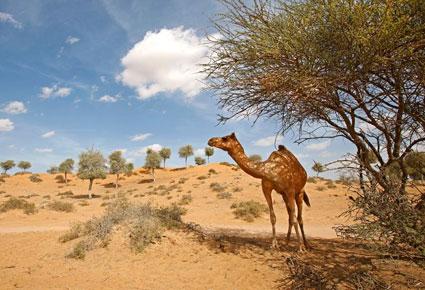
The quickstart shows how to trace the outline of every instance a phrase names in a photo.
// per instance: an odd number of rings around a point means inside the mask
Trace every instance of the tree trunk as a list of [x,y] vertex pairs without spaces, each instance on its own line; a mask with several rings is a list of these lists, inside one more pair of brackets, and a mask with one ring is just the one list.
[[152,172],[153,182],[155,182],[155,168],[152,168]]
[[207,154],[207,164],[209,164],[209,156]]
[[187,169],[187,157],[185,157],[185,165]]
[[117,190],[118,186],[119,178],[119,174],[116,175],[116,180],[115,187]]
[[67,172],[64,172],[65,185],[66,184],[67,186]]
[[89,199],[93,198],[92,197],[92,193],[91,192],[94,179],[90,179],[89,184],[89,191],[88,196],[89,194]]
[[166,159],[164,157],[163,162],[163,167],[165,170],[165,165]]

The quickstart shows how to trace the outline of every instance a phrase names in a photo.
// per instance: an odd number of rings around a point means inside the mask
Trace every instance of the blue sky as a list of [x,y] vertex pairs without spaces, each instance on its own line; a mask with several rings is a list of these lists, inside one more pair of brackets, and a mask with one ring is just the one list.
[[[93,147],[102,151],[106,157],[112,150],[123,149],[125,156],[139,166],[143,165],[145,147],[154,145],[154,149],[160,146],[171,147],[173,153],[168,165],[181,166],[185,162],[177,154],[178,148],[186,144],[192,144],[195,149],[203,149],[209,137],[225,135],[235,131],[248,154],[257,153],[265,157],[274,149],[274,138],[279,125],[269,120],[262,120],[253,126],[248,120],[240,120],[217,126],[216,116],[219,112],[211,93],[205,90],[198,69],[198,64],[203,61],[208,53],[204,36],[214,33],[210,20],[221,8],[217,1],[166,0],[127,0],[54,0],[1,0],[0,7],[0,160],[11,159],[32,161],[34,171],[43,171],[69,157],[76,159],[81,151]],[[278,140],[296,153],[305,167],[309,170],[314,160],[325,162],[338,158],[348,150],[341,142],[318,141],[299,145],[293,143],[294,136],[288,135]],[[230,160],[226,153],[217,151],[212,161]]]

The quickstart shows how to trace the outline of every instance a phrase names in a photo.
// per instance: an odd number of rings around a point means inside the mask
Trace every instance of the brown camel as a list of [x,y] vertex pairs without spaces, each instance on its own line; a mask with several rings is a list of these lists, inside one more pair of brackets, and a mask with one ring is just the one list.
[[[260,178],[262,181],[262,189],[270,211],[270,219],[272,226],[273,239],[272,242],[272,248],[278,248],[275,229],[276,217],[274,212],[271,194],[273,189],[281,195],[288,211],[289,221],[287,237],[287,243],[289,243],[293,225],[297,236],[300,251],[310,247],[306,239],[303,226],[302,211],[303,199],[308,206],[310,206],[309,200],[304,188],[307,179],[307,175],[305,170],[294,155],[287,149],[281,145],[277,151],[272,152],[268,159],[262,162],[251,161],[245,153],[243,147],[237,139],[234,133],[227,136],[212,138],[208,141],[208,145],[221,149],[227,152],[240,167],[244,171],[255,178]],[[304,245],[301,242],[298,227],[298,223],[300,227],[303,239]],[[295,203],[298,208],[297,220],[295,219]]]

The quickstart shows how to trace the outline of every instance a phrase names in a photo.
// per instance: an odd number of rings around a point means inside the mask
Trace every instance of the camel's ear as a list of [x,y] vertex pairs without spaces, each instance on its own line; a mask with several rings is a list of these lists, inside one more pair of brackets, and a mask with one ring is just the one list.
[[236,138],[236,136],[234,132],[232,132],[231,135],[231,137]]

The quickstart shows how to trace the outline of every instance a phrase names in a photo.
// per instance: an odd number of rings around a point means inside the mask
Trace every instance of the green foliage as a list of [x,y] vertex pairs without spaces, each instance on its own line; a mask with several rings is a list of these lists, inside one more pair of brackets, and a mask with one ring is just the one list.
[[207,161],[203,158],[198,156],[196,157],[195,158],[195,163],[198,165],[204,165],[206,162]]
[[317,175],[316,176],[318,177],[320,173],[324,172],[326,170],[325,166],[321,163],[316,161],[313,161],[314,163],[312,167],[312,170],[316,172]]
[[125,169],[125,174],[128,176],[132,175],[132,174],[134,170],[134,164],[130,162],[126,164]]
[[109,156],[109,172],[112,174],[120,174],[125,173],[126,169],[126,162],[125,158],[122,157],[122,152],[120,151],[113,151]]
[[193,149],[194,148],[190,145],[185,145],[179,149],[179,157],[181,158],[185,158],[185,164],[187,168],[187,158],[193,155],[194,154]]
[[206,148],[205,146],[205,156],[207,156],[208,162],[209,164],[209,159],[212,155],[213,157],[214,152],[214,148],[212,147],[207,146]]
[[253,222],[255,218],[259,217],[264,213],[268,211],[268,207],[265,205],[255,201],[251,200],[249,201],[241,202],[232,204],[231,207],[236,218],[239,218],[244,220],[248,222]]
[[10,211],[8,210],[21,209],[23,210],[25,214],[34,214],[36,211],[35,204],[22,199],[14,198],[16,197],[12,197],[0,204],[0,213]]
[[159,154],[163,160],[164,166],[165,169],[165,163],[167,158],[168,160],[171,156],[171,149],[169,148],[162,148],[159,152]]
[[15,162],[12,160],[6,160],[8,161],[0,162],[0,167],[4,170],[4,174],[7,174],[7,171],[13,168],[14,166],[15,168]]
[[261,155],[257,154],[254,154],[249,156],[249,160],[255,162],[261,162],[262,160],[262,159]]
[[59,166],[58,171],[62,173],[71,173],[74,167],[74,160],[72,159],[66,159],[66,160],[62,162]]
[[17,167],[21,169],[25,172],[27,169],[31,168],[32,164],[30,162],[26,161],[20,161],[17,166]]
[[149,149],[147,152],[145,160],[145,164],[144,167],[153,170],[160,167],[161,157],[159,154],[159,153]]
[[89,150],[81,153],[79,157],[78,177],[82,179],[87,179],[91,180],[98,179],[102,179],[106,178],[106,171],[105,160],[101,152],[93,149]]
[[414,151],[409,153],[406,157],[405,161],[407,166],[408,173],[411,178],[415,180],[424,180],[425,176],[425,152],[422,152]]

